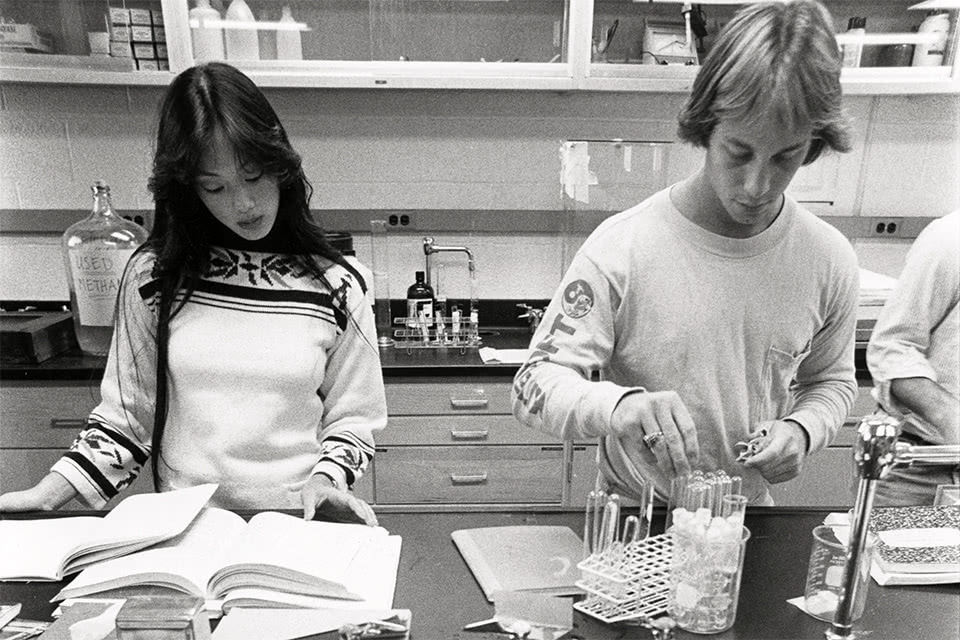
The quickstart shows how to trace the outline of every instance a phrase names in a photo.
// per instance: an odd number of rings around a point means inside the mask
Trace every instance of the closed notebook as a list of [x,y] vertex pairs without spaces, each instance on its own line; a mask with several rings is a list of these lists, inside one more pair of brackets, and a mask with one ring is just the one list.
[[559,596],[582,594],[575,584],[579,576],[576,564],[582,559],[583,543],[574,531],[564,526],[529,525],[473,528],[454,531],[451,535],[454,542],[475,577],[488,601],[493,602],[493,594],[498,591],[527,591]]
[[945,506],[880,507],[873,509],[868,528],[879,537],[874,557],[874,563],[887,573],[942,574],[953,574],[956,581],[960,577],[960,505]]

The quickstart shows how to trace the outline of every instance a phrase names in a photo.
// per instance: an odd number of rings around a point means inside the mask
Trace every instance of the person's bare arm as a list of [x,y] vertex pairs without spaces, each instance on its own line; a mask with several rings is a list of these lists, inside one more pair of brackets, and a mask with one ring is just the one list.
[[951,394],[935,381],[924,377],[893,379],[890,384],[890,391],[896,400],[942,431],[946,437],[946,443],[960,443],[960,400]]
[[73,486],[60,474],[52,472],[46,475],[38,484],[31,488],[7,493],[0,495],[0,512],[35,511],[52,511],[58,509],[78,495]]

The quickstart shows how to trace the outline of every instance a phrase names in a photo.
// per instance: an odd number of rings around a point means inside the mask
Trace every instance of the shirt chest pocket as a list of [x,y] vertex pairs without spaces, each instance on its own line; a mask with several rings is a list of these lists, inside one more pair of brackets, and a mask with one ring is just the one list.
[[791,389],[800,365],[809,353],[808,346],[796,354],[773,347],[769,347],[764,362],[761,378],[761,387],[751,403],[752,411],[752,421],[754,425],[762,421],[779,419],[789,412],[793,403],[793,396]]

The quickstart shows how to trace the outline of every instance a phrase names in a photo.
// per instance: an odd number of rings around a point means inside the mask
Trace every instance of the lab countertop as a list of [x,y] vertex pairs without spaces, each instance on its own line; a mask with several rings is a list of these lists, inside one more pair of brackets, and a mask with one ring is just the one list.
[[[465,624],[491,618],[494,612],[450,538],[451,531],[463,528],[516,525],[566,525],[581,534],[583,522],[583,512],[526,513],[522,511],[502,513],[380,513],[380,524],[404,539],[393,606],[412,609],[413,640],[488,640],[493,637],[461,631]],[[745,524],[750,529],[736,623],[729,631],[712,636],[719,639],[754,640],[821,640],[829,624],[814,619],[785,601],[803,593],[813,527],[823,521],[826,510],[750,507]],[[870,583],[864,617],[854,625],[863,640],[946,640],[960,638],[960,585],[883,587]],[[0,601],[23,603],[22,618],[49,619],[54,606],[48,601],[65,583],[0,583]],[[608,625],[574,611],[575,630],[567,637],[594,640],[644,639],[651,636],[644,630],[622,624]],[[654,532],[663,531],[663,510],[655,515]],[[677,629],[677,640],[704,637]]]
[[[417,376],[513,376],[519,368],[518,364],[489,363],[484,365],[477,348],[408,349],[401,345],[379,348],[384,377]],[[0,364],[0,381],[37,381],[42,380],[85,381],[100,380],[107,358],[85,355],[76,348],[38,364]],[[498,349],[522,349],[530,346],[531,334],[527,328],[505,327],[481,329],[482,346]],[[870,380],[865,361],[865,342],[858,341],[855,355],[858,380],[869,385]]]

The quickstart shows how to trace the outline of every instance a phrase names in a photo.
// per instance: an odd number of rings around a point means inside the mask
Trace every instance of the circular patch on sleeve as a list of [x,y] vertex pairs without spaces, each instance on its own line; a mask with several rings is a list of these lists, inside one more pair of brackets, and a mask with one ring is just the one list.
[[565,314],[574,319],[580,318],[584,316],[592,310],[594,303],[594,296],[591,286],[584,280],[580,279],[572,282],[565,288],[562,303],[562,307]]

